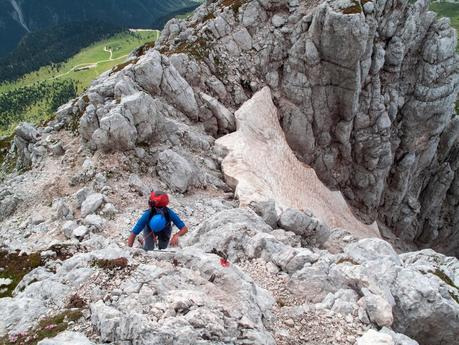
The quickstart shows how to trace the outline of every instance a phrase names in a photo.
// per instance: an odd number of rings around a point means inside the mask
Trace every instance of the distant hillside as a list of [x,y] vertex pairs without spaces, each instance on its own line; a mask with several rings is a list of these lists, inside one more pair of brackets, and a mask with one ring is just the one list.
[[0,56],[3,56],[12,50],[27,32],[34,32],[71,22],[93,21],[108,23],[119,27],[150,28],[157,27],[157,20],[164,22],[164,18],[182,11],[187,11],[197,5],[200,1],[192,0],[83,0],[78,1],[62,0],[0,0]]
[[62,63],[45,66],[36,71],[27,74],[14,82],[0,83],[0,136],[11,133],[19,121],[28,121],[34,123],[39,123],[50,118],[57,107],[74,97],[88,87],[92,81],[102,73],[125,61],[129,53],[136,48],[146,43],[151,45],[159,36],[159,31],[151,31],[133,32],[125,31],[95,43],[83,49],[66,61]]
[[94,42],[110,36],[120,31],[120,28],[111,24],[91,22],[78,22],[74,23],[68,23],[40,31],[29,33],[21,40],[16,49],[3,58],[0,58],[0,82],[14,80],[43,66],[54,63],[55,64],[66,60],[77,53],[78,51]]

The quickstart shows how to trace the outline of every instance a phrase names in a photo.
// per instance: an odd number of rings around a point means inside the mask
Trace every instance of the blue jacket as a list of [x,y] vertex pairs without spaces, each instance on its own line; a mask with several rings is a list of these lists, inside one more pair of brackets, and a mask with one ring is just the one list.
[[[132,231],[134,234],[139,235],[146,226],[150,217],[150,210],[146,210],[143,214],[139,219],[133,228]],[[183,229],[181,228],[185,227],[185,223],[180,219],[176,213],[169,208],[167,208],[167,210],[169,214],[171,220],[178,229]],[[166,224],[166,228],[167,226],[169,224]]]

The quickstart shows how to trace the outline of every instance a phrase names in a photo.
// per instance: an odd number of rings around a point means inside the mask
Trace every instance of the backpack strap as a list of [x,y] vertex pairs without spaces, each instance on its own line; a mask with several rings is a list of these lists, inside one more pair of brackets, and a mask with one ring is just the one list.
[[169,211],[169,208],[168,207],[164,207],[164,213],[163,213],[165,217],[166,221],[167,224],[170,225],[172,221],[171,218]]
[[147,224],[147,228],[151,231],[153,230],[150,227],[150,222],[154,215],[156,215],[156,210],[153,206],[150,210],[150,212]]

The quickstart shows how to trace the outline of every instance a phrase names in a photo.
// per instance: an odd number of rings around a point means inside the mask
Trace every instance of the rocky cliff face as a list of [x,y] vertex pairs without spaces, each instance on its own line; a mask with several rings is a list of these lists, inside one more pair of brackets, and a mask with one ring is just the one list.
[[[271,86],[288,142],[302,161],[312,166],[318,175],[330,188],[341,191],[360,219],[367,223],[377,221],[387,237],[392,232],[404,241],[458,255],[459,242],[458,225],[459,180],[457,176],[459,121],[454,112],[457,84],[456,34],[445,19],[438,19],[427,8],[427,2],[388,1],[352,2],[244,1],[208,1],[186,22],[173,20],[166,26],[156,47],[161,53],[153,51],[134,59],[132,64],[118,74],[104,79],[103,83],[118,83],[113,91],[100,90],[101,86],[95,86],[88,94],[91,107],[80,105],[78,111],[83,113],[83,137],[94,147],[129,149],[148,137],[149,132],[133,130],[140,125],[135,122],[127,142],[108,140],[107,131],[111,123],[105,115],[110,109],[98,107],[107,97],[115,100],[138,89],[167,100],[194,122],[201,122],[210,134],[219,135],[235,129],[231,112],[265,84]],[[90,97],[101,91],[103,95],[97,99]]]
[[458,255],[459,202],[458,151],[459,121],[454,111],[457,88],[456,34],[445,19],[438,19],[427,8],[427,0],[411,4],[407,1],[330,1],[319,4],[299,1],[227,1],[212,3],[208,2],[188,23],[169,22],[158,45],[168,55],[178,52],[187,52],[191,62],[175,57],[179,70],[186,72],[196,65],[205,78],[199,78],[197,73],[183,73],[191,86],[202,88],[229,106],[237,105],[267,83],[272,88],[287,140],[300,159],[314,168],[318,175],[330,188],[341,190],[360,218],[369,224],[376,219],[383,229],[389,229],[403,240]]
[[[313,167],[319,176],[330,188],[341,190],[360,218],[369,224],[376,219],[383,229],[389,229],[403,240],[458,255],[459,202],[458,151],[459,121],[454,112],[454,104],[457,93],[457,77],[456,34],[445,19],[438,19],[427,9],[428,1],[377,1],[331,1],[322,3],[291,1],[227,1],[211,3],[201,8],[188,23],[170,22],[164,31],[158,46],[174,63],[192,87],[203,89],[230,107],[237,105],[267,83],[272,89],[288,142],[302,160]],[[172,55],[181,52],[188,53],[188,58]]]

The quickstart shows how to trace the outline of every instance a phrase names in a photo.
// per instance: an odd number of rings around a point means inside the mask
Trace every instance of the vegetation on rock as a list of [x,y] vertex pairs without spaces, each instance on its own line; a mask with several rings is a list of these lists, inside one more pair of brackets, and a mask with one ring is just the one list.
[[41,320],[37,326],[32,330],[30,332],[7,336],[2,339],[0,337],[0,344],[7,345],[36,345],[40,341],[46,338],[51,338],[66,330],[71,322],[79,320],[83,315],[80,309],[73,309],[71,310],[66,310],[56,315],[47,317]]
[[4,287],[0,287],[0,298],[9,297],[25,275],[42,264],[40,253],[27,254],[11,253],[4,251],[0,251],[0,278],[12,280],[10,281],[12,282]]

